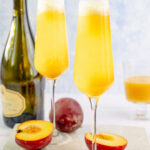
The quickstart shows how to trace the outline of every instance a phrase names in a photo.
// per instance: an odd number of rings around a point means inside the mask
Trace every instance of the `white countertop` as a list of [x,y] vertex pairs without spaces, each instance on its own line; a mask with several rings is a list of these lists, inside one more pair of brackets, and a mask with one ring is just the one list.
[[[130,126],[143,127],[145,128],[150,142],[150,120],[142,121],[137,120],[133,120],[129,119],[129,116],[133,113],[134,107],[134,105],[125,100],[124,96],[122,95],[105,95],[101,97],[101,98],[98,105],[97,116],[97,124],[100,125],[100,124],[107,125],[119,125]],[[91,114],[90,105],[88,100],[85,95],[62,94],[61,95],[57,95],[56,98],[57,99],[61,97],[71,97],[76,99],[80,104],[84,112],[84,119],[83,126],[86,125],[91,125]],[[4,124],[2,119],[1,110],[0,113],[0,150],[2,150],[2,149],[8,138],[12,130],[12,129],[7,128]],[[45,101],[45,120],[50,120],[48,119],[50,108],[50,94],[46,94]],[[100,130],[100,128],[98,128],[98,133]],[[150,114],[150,110],[149,108],[149,112]]]

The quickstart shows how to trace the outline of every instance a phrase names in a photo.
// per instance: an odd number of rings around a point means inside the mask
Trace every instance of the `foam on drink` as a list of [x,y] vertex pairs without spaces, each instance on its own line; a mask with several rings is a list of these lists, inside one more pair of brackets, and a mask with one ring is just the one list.
[[55,11],[56,11],[56,10],[60,12],[64,12],[64,1],[62,0],[42,0],[44,1],[39,1],[38,4],[38,13],[41,13],[45,11],[49,10],[53,11],[51,10]]
[[104,1],[105,0],[99,0],[95,1],[89,0],[80,0],[79,9],[79,15],[82,16],[93,13],[95,14],[99,14],[104,16],[108,16],[109,14],[109,5],[108,0]]

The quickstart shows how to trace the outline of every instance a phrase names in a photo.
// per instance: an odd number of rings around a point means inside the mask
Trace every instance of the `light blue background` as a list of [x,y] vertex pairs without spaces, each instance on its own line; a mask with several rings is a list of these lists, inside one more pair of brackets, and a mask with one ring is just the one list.
[[[108,93],[119,93],[123,92],[123,80],[122,67],[121,62],[129,58],[150,58],[150,0],[110,0],[111,27],[112,31],[112,41],[114,61],[115,71],[115,82],[111,88]],[[70,66],[69,68],[63,75],[59,80],[57,84],[57,92],[62,93],[77,93],[79,92],[75,86],[73,82],[73,67],[74,59],[76,32],[77,12],[78,0],[65,0],[66,13],[67,21],[68,34],[69,44]],[[11,23],[13,3],[13,0],[0,0],[0,59],[3,52],[4,47],[9,30]],[[32,29],[35,36],[36,24],[36,12],[37,0],[28,0],[29,13]]]

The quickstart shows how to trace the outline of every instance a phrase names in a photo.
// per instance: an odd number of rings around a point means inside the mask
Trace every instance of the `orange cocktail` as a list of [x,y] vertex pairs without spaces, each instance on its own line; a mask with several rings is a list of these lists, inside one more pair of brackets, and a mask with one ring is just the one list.
[[57,1],[50,1],[47,5],[43,10],[39,10],[38,12],[37,19],[37,26],[35,52],[35,68],[44,76],[50,79],[57,79],[68,67],[68,49],[67,44],[66,25],[65,20],[64,9],[63,5],[60,4],[63,2]]
[[110,23],[109,7],[106,6],[108,5],[104,5],[102,1],[91,1],[93,0],[86,2],[80,2],[79,12],[78,23],[77,38],[76,49],[75,58],[74,79],[75,85],[85,94],[90,97],[98,97],[109,88],[112,83],[114,79],[113,61],[112,52],[111,36]]
[[64,0],[38,0],[38,7],[36,35],[35,54],[35,58],[34,63],[35,67],[38,71],[41,74],[50,82],[52,82],[51,91],[52,96],[51,99],[51,108],[53,112],[53,123],[54,127],[53,134],[53,139],[51,143],[56,145],[59,144],[65,140],[67,140],[67,138],[65,137],[57,131],[55,121],[55,91],[56,81],[61,74],[67,69],[69,65],[68,56],[67,35],[66,28],[65,16],[64,5]]
[[[88,96],[91,106],[93,114],[93,124],[92,135],[94,138],[94,135],[96,135],[96,114],[97,106],[100,96],[111,86],[114,80],[113,55],[112,57],[112,53],[111,35],[110,24],[110,20],[109,7],[108,0],[80,0],[79,3],[78,28],[77,26],[77,37],[75,57],[74,74],[74,82],[78,89],[86,95]],[[92,150],[96,150],[96,140],[96,136],[95,137],[93,142],[95,143],[95,144],[92,145]]]
[[133,76],[126,78],[124,82],[125,86],[125,90],[127,99],[130,101],[137,103],[150,103],[150,76]]

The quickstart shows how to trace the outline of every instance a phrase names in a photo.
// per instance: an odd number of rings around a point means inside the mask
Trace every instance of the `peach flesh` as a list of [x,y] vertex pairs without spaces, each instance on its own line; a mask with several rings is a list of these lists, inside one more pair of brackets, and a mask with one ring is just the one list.
[[52,132],[53,127],[52,123],[45,121],[38,120],[34,121],[27,121],[19,125],[18,128],[16,136],[16,143],[22,147],[28,150],[37,150],[42,148],[48,145],[52,139]]
[[[99,139],[97,142],[97,150],[124,150],[126,148],[127,144],[127,140],[124,138],[123,137],[111,134],[109,136],[109,133],[105,133],[108,135],[105,135],[101,134],[97,135],[97,139]],[[90,138],[91,139],[87,138],[88,136],[88,134],[85,134],[85,140],[86,144],[89,149],[90,150],[92,150],[92,144],[93,146],[92,139],[92,134]],[[123,141],[120,145],[118,144],[116,145],[113,143],[116,138],[122,139]],[[111,143],[110,145],[106,145],[106,142],[105,145],[102,141],[103,140],[105,140],[111,142]],[[101,142],[100,140],[101,139]]]

